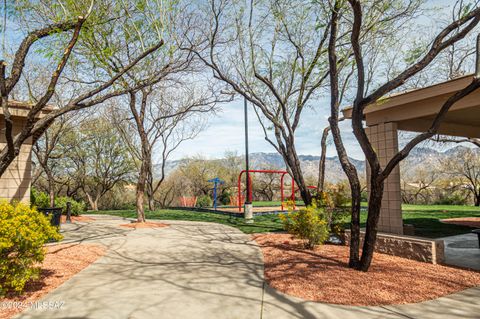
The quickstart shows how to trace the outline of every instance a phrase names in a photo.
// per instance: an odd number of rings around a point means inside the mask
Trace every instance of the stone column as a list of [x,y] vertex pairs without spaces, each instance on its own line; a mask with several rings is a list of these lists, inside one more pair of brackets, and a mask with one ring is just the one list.
[[[403,225],[401,205],[400,171],[398,165],[392,172],[385,182],[384,192],[383,197],[378,228],[380,232],[399,234],[403,234]],[[376,150],[381,166],[384,167],[388,162],[398,151],[398,132],[396,123],[384,123],[366,128],[366,132],[374,149]],[[367,187],[370,188],[370,178],[369,166],[367,162],[366,166],[367,170]]]
[[[21,147],[19,155],[14,160],[5,172],[0,179],[0,198],[3,199],[21,201],[26,203],[30,203],[30,189],[32,168],[31,157],[32,143],[30,138]],[[0,122],[0,148],[5,148],[6,146],[4,119],[2,118]],[[15,118],[14,127],[14,134],[17,134],[21,128],[21,121],[24,119]]]

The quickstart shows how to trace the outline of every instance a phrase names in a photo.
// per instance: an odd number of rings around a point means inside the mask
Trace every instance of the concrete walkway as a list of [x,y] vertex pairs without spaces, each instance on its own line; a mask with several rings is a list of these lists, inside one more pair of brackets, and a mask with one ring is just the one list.
[[444,241],[445,249],[445,263],[451,265],[479,270],[480,272],[480,251],[478,239],[477,235],[472,233],[467,233],[467,234],[445,237],[440,239]]
[[345,318],[477,318],[480,311],[480,288],[469,289],[458,294],[419,304],[385,307],[351,307],[309,302],[284,295],[264,284],[262,255],[260,250],[250,238],[236,229],[218,224],[176,221],[166,221],[171,227],[164,228],[135,230],[120,228],[119,224],[129,222],[115,217],[103,217],[92,223],[80,223],[63,226],[65,241],[78,242],[100,242],[109,248],[107,254],[42,299],[44,301],[65,303],[60,309],[30,309],[17,317],[22,318],[188,318],[249,318]]

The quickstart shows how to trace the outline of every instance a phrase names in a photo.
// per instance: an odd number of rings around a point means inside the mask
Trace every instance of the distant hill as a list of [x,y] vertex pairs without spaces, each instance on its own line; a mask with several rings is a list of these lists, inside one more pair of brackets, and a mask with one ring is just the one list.
[[[280,169],[284,169],[285,165],[281,155],[274,153],[251,153],[252,166],[256,168],[274,167]],[[346,179],[345,175],[338,159],[338,157],[326,157],[326,180],[333,182],[337,182]],[[299,155],[302,170],[305,176],[311,176],[318,177],[318,169],[320,157],[319,156],[305,155]],[[351,158],[350,159],[357,169],[362,175],[365,171],[365,162]]]
[[[432,167],[437,165],[445,158],[458,152],[467,147],[459,145],[443,152],[427,147],[420,147],[413,149],[409,156],[402,164],[402,171],[414,172],[419,167],[427,168]],[[250,153],[251,165],[252,169],[263,169],[267,168],[278,169],[285,169],[283,158],[278,153]],[[326,162],[326,180],[334,183],[346,179],[346,177],[338,160],[338,157],[327,157]],[[300,155],[301,165],[305,176],[311,176],[318,177],[319,156],[305,155]],[[358,160],[351,158],[350,159],[361,175],[365,175],[365,161]],[[183,160],[176,160],[167,162],[166,168],[167,174],[176,168]],[[476,148],[476,150],[480,157],[480,149]]]
[[[251,169],[264,169],[268,168],[273,169],[285,169],[285,165],[282,156],[276,153],[250,153]],[[346,178],[337,157],[327,157],[326,162],[326,179],[332,182],[336,182]],[[301,166],[305,176],[312,176],[317,177],[318,175],[319,156],[305,155],[300,155]],[[167,162],[166,169],[167,174],[177,168],[186,159],[181,159]],[[365,171],[365,162],[354,159],[351,160],[362,175]],[[158,167],[155,171],[159,170],[159,165],[155,165]]]

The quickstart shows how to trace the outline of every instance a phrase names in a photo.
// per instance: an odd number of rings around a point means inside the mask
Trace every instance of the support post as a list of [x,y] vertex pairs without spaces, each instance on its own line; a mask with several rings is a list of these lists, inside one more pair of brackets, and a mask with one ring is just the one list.
[[[403,224],[401,202],[400,171],[399,166],[396,166],[385,182],[378,226],[378,231],[402,235],[403,233]],[[382,123],[377,125],[371,126],[366,128],[367,135],[373,147],[377,150],[381,166],[386,165],[395,154],[398,153],[398,125],[395,123]],[[367,186],[370,191],[370,174],[369,165],[366,165],[367,177]]]
[[281,209],[283,212],[284,208],[284,203],[283,205],[284,199],[284,179],[285,173],[281,175],[281,180],[280,184],[281,192]]
[[67,202],[66,205],[66,223],[71,223],[71,202]]
[[293,176],[292,177],[292,182],[291,180],[292,187],[292,191],[291,200],[293,201],[293,205],[294,209],[296,208],[295,201],[295,182]]
[[217,208],[217,183],[215,180],[214,185],[213,193],[214,201],[213,199],[214,209],[216,212]]
[[244,97],[244,101],[245,133],[245,154],[246,176],[246,192],[244,208],[244,218],[247,223],[253,223],[253,209],[250,196],[250,186],[251,188],[250,181],[249,162],[248,127],[248,114],[247,101]]

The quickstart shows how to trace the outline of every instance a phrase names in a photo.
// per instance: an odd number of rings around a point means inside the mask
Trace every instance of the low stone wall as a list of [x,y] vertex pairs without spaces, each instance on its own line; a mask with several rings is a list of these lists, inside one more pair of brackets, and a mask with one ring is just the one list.
[[[443,240],[434,240],[411,236],[382,233],[378,233],[377,238],[375,251],[378,252],[401,257],[434,264],[441,264],[444,260],[444,244]],[[350,242],[350,231],[346,229],[345,236],[345,241],[348,246]],[[361,231],[361,246],[363,243],[364,231]]]

